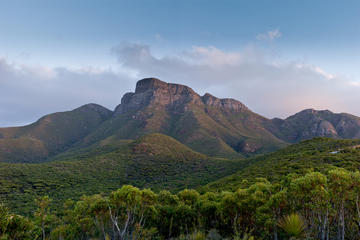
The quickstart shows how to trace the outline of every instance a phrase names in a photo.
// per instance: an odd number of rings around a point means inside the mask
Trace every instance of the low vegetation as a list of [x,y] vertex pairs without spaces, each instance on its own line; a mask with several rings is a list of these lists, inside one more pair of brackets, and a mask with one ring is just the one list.
[[318,171],[324,173],[332,169],[339,167],[354,171],[360,169],[360,140],[339,140],[327,138],[314,138],[314,139],[301,142],[290,146],[272,153],[248,159],[243,168],[236,173],[211,183],[201,189],[204,191],[215,191],[219,189],[224,190],[233,190],[242,185],[246,186],[248,182],[253,183],[259,177],[265,178],[272,182],[279,182],[284,175],[293,174],[303,175],[312,171]]
[[340,239],[358,239],[360,235],[359,199],[360,195],[360,173],[348,171],[343,169],[333,169],[324,174],[317,172],[310,172],[303,176],[295,176],[291,174],[283,177],[279,183],[271,183],[265,179],[259,179],[254,183],[245,188],[239,188],[235,191],[209,192],[201,194],[195,190],[186,189],[174,194],[164,190],[156,193],[148,189],[140,189],[129,185],[125,185],[117,190],[105,195],[82,196],[79,201],[65,201],[61,209],[54,209],[52,200],[46,196],[36,200],[37,208],[31,216],[25,217],[10,213],[6,207],[1,204],[0,211],[0,231],[1,239],[200,239]]
[[[51,162],[38,164],[13,164],[1,163],[0,188],[0,239],[175,239],[226,239],[259,240],[312,239],[331,240],[360,239],[360,233],[360,160],[359,140],[339,140],[319,138],[302,142],[270,154],[247,159],[230,160],[218,158],[210,158],[194,151],[172,138],[161,134],[150,134],[133,141],[125,141],[117,146],[104,146],[84,152],[72,152],[62,155]],[[226,176],[237,171],[234,175]]]
[[163,189],[178,191],[185,188],[195,188],[233,173],[241,167],[242,160],[231,160],[216,158],[211,158],[193,151],[179,142],[172,138],[161,134],[150,134],[142,137],[135,141],[116,147],[105,146],[82,153],[74,153],[65,155],[51,162],[36,164],[20,164],[0,163],[0,202],[6,203],[14,212],[27,215],[35,209],[34,199],[47,194],[53,199],[54,208],[62,208],[62,202],[69,198],[77,200],[83,195],[99,193],[107,194],[126,184],[144,188],[149,187],[156,191]]

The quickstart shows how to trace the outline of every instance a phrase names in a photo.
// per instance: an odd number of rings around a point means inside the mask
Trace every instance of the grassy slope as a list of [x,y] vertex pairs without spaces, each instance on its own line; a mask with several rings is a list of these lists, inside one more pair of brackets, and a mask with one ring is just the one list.
[[[290,173],[302,174],[311,170],[320,171],[324,171],[336,167],[342,167],[347,169],[356,170],[360,170],[360,149],[356,148],[360,144],[360,140],[338,140],[326,138],[315,138],[315,139],[304,141],[300,143],[292,145],[284,149],[268,154],[246,160],[246,167],[234,174],[218,180],[207,185],[201,188],[202,190],[235,189],[242,185],[244,180],[252,182],[261,177],[266,178],[271,181],[278,181],[282,177]],[[336,154],[332,154],[333,151],[340,151]]]
[[233,161],[215,158],[209,158],[190,149],[172,138],[159,134],[152,134],[143,137],[129,144],[125,144],[116,148],[106,146],[81,154],[65,155],[56,161],[38,164],[16,164],[0,163],[0,202],[5,202],[15,212],[29,213],[34,205],[34,198],[47,194],[54,199],[57,206],[67,198],[78,198],[84,194],[107,192],[118,188],[124,184],[132,184],[139,187],[150,187],[155,190],[166,189],[175,191],[185,188],[194,188],[230,174],[241,167],[241,160]]
[[249,111],[241,112],[234,112],[214,107],[187,104],[184,108],[174,109],[169,109],[162,106],[154,105],[146,106],[140,110],[128,112],[110,119],[99,126],[96,130],[85,137],[80,147],[100,143],[106,140],[110,145],[113,139],[115,143],[120,139],[135,139],[145,134],[152,133],[162,133],[171,136],[196,151],[210,156],[230,158],[238,158],[242,156],[240,145],[247,143],[254,146],[258,146],[255,152],[248,154],[270,152],[285,146],[288,144],[275,137],[266,129],[265,125],[270,124],[268,120],[256,114]]
[[44,116],[36,122],[30,125],[22,127],[6,128],[0,128],[0,162],[39,162],[43,161],[48,157],[63,151],[69,148],[75,143],[91,132],[105,120],[111,116],[112,112],[101,106],[94,104],[89,104],[68,112],[56,113]]

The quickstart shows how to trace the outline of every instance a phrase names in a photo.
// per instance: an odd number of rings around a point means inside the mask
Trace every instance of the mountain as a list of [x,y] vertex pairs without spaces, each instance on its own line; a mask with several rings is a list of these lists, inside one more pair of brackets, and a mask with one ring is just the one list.
[[54,160],[63,155],[81,150],[86,151],[90,149],[108,145],[115,147],[126,141],[133,140],[150,133],[159,133],[170,136],[193,150],[209,156],[232,158],[248,157],[257,154],[267,153],[297,142],[315,137],[328,137],[340,139],[351,138],[360,138],[360,118],[352,115],[343,113],[337,114],[327,111],[305,110],[285,119],[268,119],[252,111],[242,103],[233,99],[219,99],[208,93],[201,96],[189,87],[178,84],[167,83],[155,78],[147,78],[137,82],[134,92],[126,93],[119,104],[113,112],[99,105],[89,104],[69,112],[51,114],[28,126],[13,128],[0,128],[0,162],[40,162]]
[[87,104],[72,111],[56,113],[44,116],[36,122],[27,126],[22,127],[0,128],[0,162],[39,162],[43,161],[47,158],[62,152],[70,148],[74,144],[96,129],[100,124],[112,116],[113,112],[99,105],[93,104]]
[[316,137],[328,137],[341,139],[353,139],[360,138],[360,118],[346,113],[335,114],[328,110],[322,111],[317,111],[313,109],[306,109],[284,120],[280,119],[273,119],[272,121],[280,133],[274,132],[275,135],[287,142],[291,142],[292,143]]
[[241,168],[242,161],[208,157],[192,150],[171,137],[160,134],[149,134],[129,142],[124,142],[116,147],[105,146],[97,148],[93,148],[85,153],[71,154],[55,161],[33,164],[0,163],[0,202],[4,203],[16,212],[29,213],[33,210],[36,198],[47,195],[54,199],[56,206],[61,208],[64,201],[68,199],[79,199],[83,194],[108,193],[119,188],[126,183],[141,187],[151,188],[155,190],[164,189],[175,191],[186,188],[194,188],[228,175]]
[[133,139],[148,133],[159,132],[173,137],[196,151],[212,156],[233,157],[254,153],[268,152],[286,145],[284,141],[276,137],[267,129],[267,125],[272,123],[267,119],[253,112],[240,102],[233,99],[220,99],[208,94],[201,96],[187,86],[167,83],[154,78],[149,78],[138,81],[135,92],[125,94],[121,100],[121,104],[116,107],[113,117],[103,123],[93,132],[86,137],[81,145],[85,146],[103,141],[108,143],[120,139]]
[[360,140],[342,140],[326,138],[314,138],[314,139],[303,141],[299,143],[291,145],[283,149],[261,156],[251,158],[242,164],[243,168],[236,173],[208,184],[200,189],[204,191],[225,190],[234,190],[241,186],[246,187],[249,183],[253,183],[259,178],[265,178],[272,182],[277,182],[289,174],[297,174],[301,176],[311,171],[317,171],[325,173],[331,169],[339,167],[354,171],[358,171],[360,167]]
[[[0,196],[0,200],[18,211],[29,212],[34,205],[33,199],[46,194],[60,202],[69,197],[78,198],[83,194],[89,194],[112,191],[125,184],[130,184],[140,187],[150,187],[156,190],[161,189],[178,190],[188,187],[198,187],[207,184],[203,189],[217,190],[218,188],[231,189],[242,184],[255,181],[255,177],[265,177],[272,181],[279,181],[282,175],[290,173],[303,173],[311,169],[322,171],[337,166],[353,169],[360,168],[358,144],[360,140],[338,140],[344,138],[360,138],[360,118],[346,113],[337,114],[327,111],[305,110],[285,119],[268,119],[253,112],[239,101],[232,99],[220,99],[208,94],[201,96],[187,86],[169,83],[153,78],[147,78],[137,82],[135,91],[124,95],[119,105],[112,111],[95,104],[85,105],[72,111],[50,114],[27,126],[10,128],[0,128]],[[333,138],[315,138],[320,136]]]
[[138,82],[135,91],[124,95],[120,104],[116,107],[113,117],[104,123],[95,131],[85,138],[82,144],[87,145],[98,142],[104,141],[108,143],[118,139],[133,139],[147,133],[158,132],[171,136],[195,150],[202,153],[213,156],[234,157],[270,152],[290,144],[315,137],[352,138],[360,138],[360,118],[349,114],[337,114],[327,111],[305,110],[286,119],[268,119],[253,112],[241,102],[233,99],[219,99],[207,93],[202,97],[187,86],[176,84],[167,83],[155,78],[147,78]]

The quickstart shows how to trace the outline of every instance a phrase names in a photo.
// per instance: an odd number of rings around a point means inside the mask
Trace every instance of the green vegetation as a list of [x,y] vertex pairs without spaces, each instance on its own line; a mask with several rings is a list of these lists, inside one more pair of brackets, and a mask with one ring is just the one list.
[[161,133],[172,137],[193,150],[208,156],[235,159],[269,153],[287,146],[292,143],[315,137],[350,138],[357,138],[360,133],[360,118],[349,114],[335,114],[329,111],[304,110],[286,119],[268,119],[251,111],[243,104],[233,99],[220,99],[208,94],[201,96],[186,86],[167,83],[155,78],[149,78],[138,81],[135,93],[128,93],[123,96],[121,104],[117,106],[114,112],[95,104],[88,104],[71,111],[51,114],[43,117],[36,122],[27,126],[10,128],[0,128],[0,162],[17,163],[39,163],[61,158],[65,155],[91,150],[98,147],[110,145],[114,147],[122,145],[124,141],[134,140],[147,134],[156,133]]
[[[238,112],[232,112],[223,108],[187,103],[181,106],[187,110],[178,110],[153,103],[142,106],[138,109],[129,111],[114,117],[104,122],[94,131],[84,138],[82,142],[83,146],[98,143],[110,138],[116,145],[116,140],[123,139],[134,139],[145,134],[152,133],[162,133],[172,137],[196,151],[211,156],[230,158],[238,158],[244,155],[251,155],[273,151],[287,145],[288,144],[274,136],[265,129],[264,125],[268,120],[250,111]],[[244,148],[247,143],[248,148]]]
[[315,138],[315,139],[304,141],[300,143],[292,145],[288,147],[269,154],[247,159],[243,169],[234,174],[209,184],[201,189],[204,191],[215,190],[234,190],[240,185],[245,186],[249,183],[255,182],[257,178],[265,178],[272,182],[279,182],[282,177],[288,174],[301,175],[311,171],[319,171],[324,173],[331,169],[338,167],[344,168],[350,170],[356,170],[360,169],[360,144],[360,140],[338,140],[326,138]]
[[117,146],[104,146],[84,152],[65,154],[51,162],[36,164],[18,164],[0,163],[0,202],[6,203],[15,213],[28,214],[34,210],[34,199],[44,195],[49,195],[53,200],[54,208],[62,208],[62,202],[69,198],[78,199],[85,194],[108,193],[126,184],[131,184],[138,187],[150,187],[154,190],[166,189],[175,191],[187,188],[195,188],[230,174],[241,168],[242,160],[231,160],[215,158],[210,158],[193,151],[179,142],[172,138],[161,134],[152,134],[141,137],[137,140]]
[[298,214],[292,213],[292,214],[284,216],[282,219],[280,219],[278,224],[287,234],[295,239],[299,239],[304,238],[304,235],[306,228],[305,222],[302,217]]
[[174,194],[167,191],[154,192],[149,189],[141,189],[128,185],[124,185],[119,189],[108,194],[84,196],[78,201],[64,201],[62,209],[54,209],[52,200],[46,196],[36,200],[36,209],[34,213],[26,218],[19,215],[9,213],[8,209],[1,204],[0,209],[0,239],[140,239],[254,239],[276,239],[280,240],[293,239],[336,239],[340,240],[351,239],[358,239],[360,232],[359,226],[360,222],[359,208],[360,186],[360,173],[348,171],[343,169],[333,169],[324,174],[317,172],[310,172],[302,176],[287,175],[283,177],[279,183],[271,183],[265,179],[261,179],[245,188],[241,187],[234,191],[208,192],[201,194],[195,190],[186,189]]
[[[251,111],[238,101],[230,99],[219,99],[207,94],[202,97],[186,86],[165,83],[157,79],[145,79],[138,82],[136,92],[126,94],[114,112],[95,104],[89,104],[68,112],[50,114],[27,126],[11,128],[0,128],[0,240],[25,239],[118,239],[125,240],[146,239],[201,240],[232,239],[236,240],[295,239],[347,240],[360,239],[360,140],[337,140],[359,136],[359,118],[348,114],[335,114],[329,111],[305,110],[286,119],[267,119]],[[317,138],[289,146],[288,144],[317,136],[332,137],[338,139]]]
[[112,116],[112,112],[105,108],[95,104],[87,104],[72,111],[56,113],[44,116],[36,122],[30,125],[22,127],[6,128],[0,128],[0,162],[23,163],[30,163],[46,161],[48,157],[53,156],[66,150],[73,146],[77,142],[87,135],[107,119]]
[[57,155],[48,162],[31,164],[0,163],[0,203],[5,204],[0,206],[0,239],[182,239],[240,239],[244,240],[287,239],[335,239],[339,240],[356,239],[360,236],[360,199],[360,175],[357,171],[360,167],[360,140],[339,140],[324,138],[318,138],[298,143],[269,154],[245,159],[235,159],[213,158],[194,151],[180,142],[168,136],[156,133],[145,135],[135,140],[120,140],[115,136],[103,140],[88,148],[80,148]]

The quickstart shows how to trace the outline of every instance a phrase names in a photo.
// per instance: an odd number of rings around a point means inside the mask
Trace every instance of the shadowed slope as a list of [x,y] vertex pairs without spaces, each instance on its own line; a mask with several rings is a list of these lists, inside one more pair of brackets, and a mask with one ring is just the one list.
[[241,168],[242,162],[207,157],[190,149],[174,139],[161,134],[150,134],[142,137],[128,144],[116,147],[103,146],[78,155],[74,154],[55,161],[36,164],[28,164],[0,163],[0,201],[5,203],[17,212],[30,212],[34,205],[34,199],[47,194],[59,203],[69,198],[78,198],[84,194],[91,194],[115,190],[125,184],[130,184],[140,187],[147,187],[157,190],[162,189],[177,190],[198,187],[209,182],[228,175]]
[[80,140],[96,128],[104,121],[111,117],[112,112],[104,107],[94,104],[89,104],[68,112],[60,112],[44,116],[36,122],[30,125],[22,127],[6,128],[0,128],[0,162],[40,162],[47,158],[63,151],[69,148],[75,143]]
[[134,93],[125,94],[120,104],[115,110],[114,117],[104,123],[95,131],[85,138],[83,145],[89,145],[103,140],[111,136],[112,139],[133,139],[148,133],[159,132],[173,137],[195,150],[208,155],[230,157],[239,157],[239,153],[244,154],[267,152],[286,145],[286,143],[276,137],[267,129],[266,125],[272,124],[271,121],[252,112],[244,105],[238,101],[231,99],[219,99],[209,94],[201,96],[188,87],[183,85],[166,83],[154,78],[148,78],[138,82]]
[[189,87],[178,84],[167,83],[155,78],[147,78],[137,82],[135,92],[126,93],[123,97],[119,106],[112,112],[98,105],[90,104],[69,112],[51,114],[28,126],[15,128],[0,128],[0,161],[11,162],[36,162],[47,161],[60,154],[83,151],[106,145],[118,146],[149,133],[161,133],[172,137],[194,150],[209,156],[232,158],[246,157],[270,152],[305,139],[316,137],[349,138],[360,138],[360,118],[349,114],[336,114],[329,111],[304,110],[286,119],[268,119],[253,112],[239,101],[232,99],[220,99],[208,94],[201,96]]
[[325,137],[349,139],[353,139],[360,138],[360,118],[349,114],[343,113],[337,114],[330,111],[329,110],[319,111],[312,109],[307,109],[287,118],[286,120],[276,119],[272,120],[279,131],[276,135],[284,140],[288,142],[297,142],[303,140],[310,139],[314,137]]

